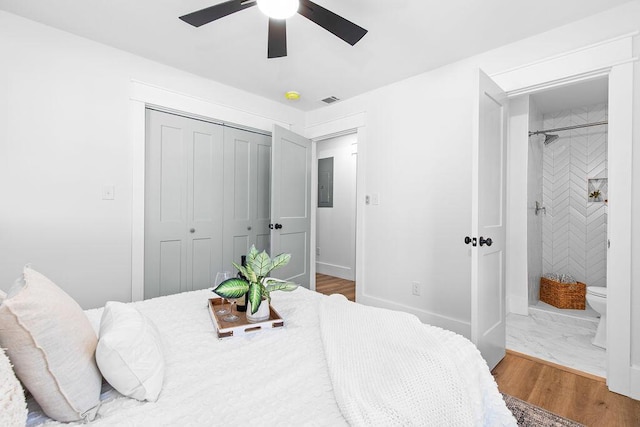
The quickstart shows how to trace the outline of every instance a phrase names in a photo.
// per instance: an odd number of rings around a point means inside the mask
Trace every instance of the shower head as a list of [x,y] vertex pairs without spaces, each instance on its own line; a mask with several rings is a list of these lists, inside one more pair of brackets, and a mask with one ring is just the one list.
[[544,136],[545,136],[544,144],[547,145],[559,139],[559,135],[553,134],[546,134],[545,132]]

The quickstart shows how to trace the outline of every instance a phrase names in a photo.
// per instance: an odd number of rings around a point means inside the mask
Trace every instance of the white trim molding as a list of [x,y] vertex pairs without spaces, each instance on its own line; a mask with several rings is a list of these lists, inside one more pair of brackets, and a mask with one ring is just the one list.
[[[366,111],[341,117],[334,120],[308,125],[304,131],[304,135],[313,141],[312,176],[312,197],[317,201],[317,142],[329,138],[355,132],[357,136],[357,154],[356,187],[356,244],[355,265],[356,301],[361,303],[364,296],[364,290],[366,285],[365,278],[364,225],[365,198],[366,190],[365,186],[366,180],[366,122],[367,118]],[[316,210],[312,208],[311,223],[311,247],[316,248]],[[311,262],[312,274],[311,280],[312,284],[311,289],[315,290],[316,255],[315,251],[311,251],[312,258]]]
[[308,125],[305,129],[304,134],[307,138],[317,141],[335,137],[350,133],[355,129],[361,128],[365,126],[366,117],[366,113],[362,112],[359,113],[351,114],[337,119],[325,122]]
[[635,389],[631,389],[630,379],[632,375],[631,363],[631,264],[632,188],[632,165],[633,79],[633,63],[613,66],[609,78],[608,139],[609,143],[608,160],[610,166],[608,170],[609,199],[608,222],[608,235],[610,246],[607,256],[607,351],[608,361],[607,384],[612,391],[629,396],[640,397],[640,384],[635,384]]
[[264,116],[254,112],[247,111],[201,98],[132,79],[130,87],[130,99],[143,102],[147,105],[160,107],[165,110],[186,113],[195,116],[218,120],[222,122],[231,123],[271,132],[274,124],[278,125],[287,129],[291,129],[291,124],[271,117]]
[[633,61],[637,59],[633,55],[633,37],[639,33],[635,32],[603,41],[511,69],[489,75],[499,86],[511,96],[532,92],[544,88],[546,89],[567,83],[567,80],[573,79],[577,76],[595,75],[604,73],[612,67]]

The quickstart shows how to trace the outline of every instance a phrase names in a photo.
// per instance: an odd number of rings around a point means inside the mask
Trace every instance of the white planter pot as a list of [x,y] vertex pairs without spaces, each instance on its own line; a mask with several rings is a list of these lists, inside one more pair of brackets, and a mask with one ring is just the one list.
[[261,322],[269,319],[270,315],[269,303],[268,300],[262,300],[262,301],[256,313],[252,314],[252,309],[251,302],[249,299],[247,306],[246,317],[248,322],[253,323]]

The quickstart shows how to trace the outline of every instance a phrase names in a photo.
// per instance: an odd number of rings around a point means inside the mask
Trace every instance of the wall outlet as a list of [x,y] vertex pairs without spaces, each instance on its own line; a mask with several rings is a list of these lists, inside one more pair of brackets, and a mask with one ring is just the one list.
[[115,198],[115,186],[113,185],[103,185],[102,188],[102,200],[114,200]]
[[416,296],[420,296],[421,288],[420,283],[418,282],[412,282],[412,295]]

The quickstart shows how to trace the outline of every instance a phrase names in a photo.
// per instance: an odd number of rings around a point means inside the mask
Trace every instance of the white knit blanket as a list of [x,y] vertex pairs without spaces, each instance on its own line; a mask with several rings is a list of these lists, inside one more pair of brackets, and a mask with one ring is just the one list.
[[370,307],[349,302],[339,294],[323,299],[319,311],[322,338],[336,400],[343,415],[352,426],[490,426],[516,425],[515,420],[506,407],[498,392],[497,387],[477,349],[464,337],[442,329],[422,324],[415,316],[405,313]]

